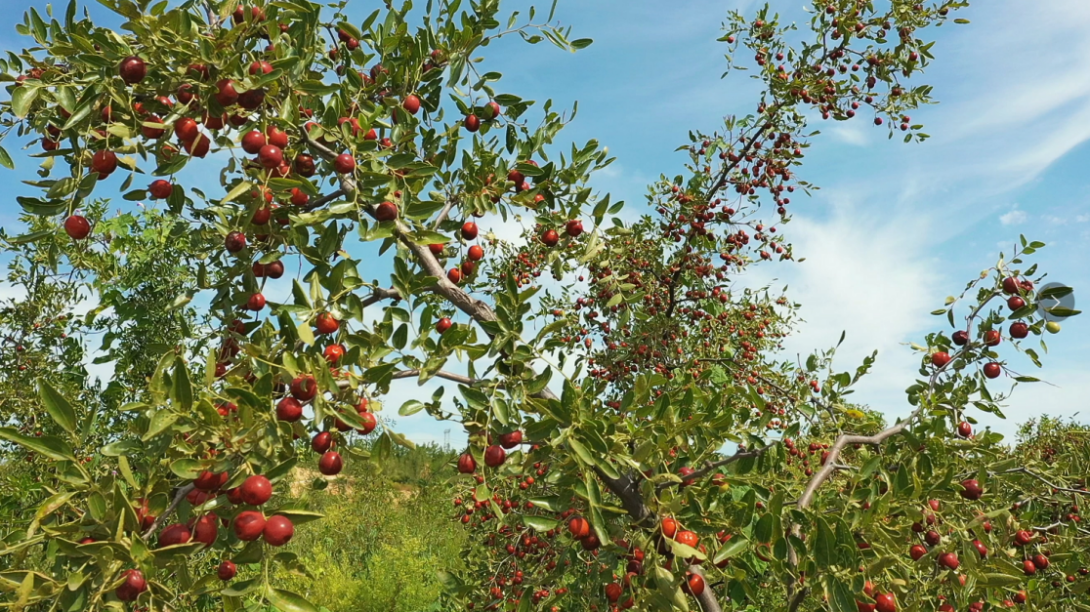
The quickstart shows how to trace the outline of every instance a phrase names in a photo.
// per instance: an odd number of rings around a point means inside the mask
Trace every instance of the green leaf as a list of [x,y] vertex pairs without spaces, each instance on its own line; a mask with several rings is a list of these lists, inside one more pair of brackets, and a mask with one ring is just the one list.
[[277,608],[282,612],[319,612],[318,608],[301,596],[292,592],[280,589],[269,587],[266,591],[266,597],[270,604]]
[[227,194],[220,202],[221,206],[234,200],[251,189],[253,185],[248,181],[242,181]]
[[290,519],[295,526],[322,519],[326,516],[319,512],[301,509],[285,509],[283,508],[275,513],[285,516]]
[[61,439],[51,436],[32,437],[23,435],[13,428],[3,426],[0,430],[0,437],[28,448],[54,460],[63,461],[75,461],[71,447]]
[[193,459],[179,459],[174,461],[170,464],[170,468],[173,473],[181,478],[188,479],[193,479],[200,475],[201,472],[206,469],[204,463]]
[[71,405],[66,398],[47,381],[43,378],[39,383],[39,394],[49,414],[60,427],[72,435],[76,432],[76,415]]
[[750,542],[739,534],[734,536],[723,545],[714,556],[713,563],[718,564],[727,559],[736,556],[745,550]]
[[296,328],[300,340],[306,344],[313,346],[316,342],[313,332],[310,326],[309,322],[304,321],[297,324]]
[[179,358],[175,363],[173,379],[173,385],[174,399],[180,404],[183,409],[187,411],[191,409],[193,405],[193,391],[191,382],[189,378],[188,368],[183,360]]
[[111,443],[101,448],[101,452],[104,456],[119,457],[130,454],[143,448],[143,445],[138,441],[134,439],[126,439]]
[[6,150],[0,145],[0,164],[10,169],[14,170],[15,166],[10,156]]
[[826,575],[825,586],[826,595],[831,605],[832,612],[858,612],[855,599],[848,584],[842,581],[830,574]]
[[818,566],[823,568],[827,568],[835,564],[835,551],[836,539],[828,524],[821,516],[815,517],[816,532],[812,546],[812,553],[815,561]]
[[11,103],[13,112],[17,117],[22,118],[26,116],[31,106],[38,96],[38,88],[24,85],[16,87],[12,95]]
[[556,528],[559,524],[558,520],[539,516],[527,515],[522,517],[524,524],[539,532],[544,532]]
[[418,413],[426,406],[421,402],[417,400],[409,400],[400,407],[398,412],[400,416],[406,417]]

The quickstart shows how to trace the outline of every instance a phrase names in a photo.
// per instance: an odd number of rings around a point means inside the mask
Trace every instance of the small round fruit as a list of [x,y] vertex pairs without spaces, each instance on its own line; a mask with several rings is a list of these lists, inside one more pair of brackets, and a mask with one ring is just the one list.
[[686,590],[695,597],[699,597],[704,592],[705,584],[703,577],[698,574],[693,573],[688,576],[685,583]]
[[971,435],[972,431],[972,426],[967,422],[963,421],[959,423],[957,428],[958,434],[962,437],[967,438]]
[[343,469],[343,463],[342,459],[338,453],[333,451],[326,451],[320,458],[318,464],[319,470],[323,475],[332,476],[337,474]]
[[218,103],[223,107],[227,107],[237,103],[239,99],[239,95],[234,86],[234,82],[229,79],[222,79],[216,83],[217,93],[215,97]]
[[990,379],[994,379],[1000,376],[1002,372],[1002,369],[999,363],[995,362],[989,362],[983,366],[983,371],[985,376]]
[[356,164],[355,160],[352,155],[345,153],[336,157],[333,162],[333,166],[335,171],[340,174],[348,174],[354,171]]
[[679,531],[676,536],[676,541],[681,544],[694,548],[697,547],[699,538],[693,531]]
[[940,554],[938,560],[941,565],[951,570],[956,570],[960,564],[956,554],[951,552]]
[[228,560],[223,560],[217,569],[217,577],[222,581],[228,581],[234,578],[237,574],[237,568],[235,564]]
[[568,221],[565,226],[565,230],[568,236],[573,238],[581,235],[584,231],[581,220],[575,219]]
[[480,127],[480,119],[475,115],[470,114],[466,116],[463,123],[466,130],[472,133],[478,131]]
[[260,293],[254,293],[247,300],[247,309],[257,312],[261,310],[265,307],[266,303],[265,297]]
[[317,393],[317,384],[314,376],[308,374],[298,376],[292,380],[290,387],[291,396],[300,401],[308,401],[313,399]]
[[240,493],[244,502],[250,505],[259,506],[268,501],[272,495],[272,485],[268,478],[262,475],[254,475],[247,478],[240,487]]
[[291,521],[286,517],[282,515],[274,515],[266,521],[263,531],[263,536],[265,541],[272,546],[282,546],[292,539],[294,532],[294,527]]
[[983,494],[983,490],[977,479],[966,479],[961,482],[963,489],[960,494],[964,499],[971,500],[978,500]]
[[363,429],[357,429],[357,432],[364,435],[370,434],[377,426],[377,418],[372,412],[359,412],[359,416],[364,425]]
[[396,219],[398,215],[398,208],[393,202],[384,201],[376,207],[374,216],[376,220],[381,222],[388,221],[392,221]]
[[472,245],[468,250],[467,256],[470,261],[477,261],[481,260],[484,256],[484,252],[483,248],[479,245]]
[[474,240],[478,235],[478,226],[473,221],[466,221],[461,228],[461,235],[466,240]]
[[64,228],[69,237],[75,240],[81,240],[85,238],[90,234],[91,228],[90,224],[85,217],[78,215],[71,215],[64,221]]
[[91,169],[99,174],[100,178],[104,178],[114,172],[119,164],[115,153],[108,150],[96,151],[92,158],[91,165]]
[[959,330],[954,332],[952,336],[952,340],[954,344],[959,346],[963,346],[968,343],[969,338],[967,332],[963,330]]
[[1011,296],[1007,301],[1008,308],[1013,311],[1016,311],[1022,308],[1026,305],[1025,300],[1018,296]]
[[321,432],[315,435],[311,443],[312,450],[319,453],[325,453],[332,447],[333,439],[331,432],[325,431],[327,432]]
[[942,368],[950,362],[951,358],[949,353],[942,351],[931,354],[931,359],[932,365],[938,368]]
[[582,539],[590,535],[591,531],[591,527],[589,523],[585,518],[579,517],[573,517],[568,524],[569,531],[574,539]]
[[237,253],[241,251],[246,247],[247,243],[246,237],[242,232],[236,231],[231,231],[225,238],[225,247],[229,253]]
[[927,550],[924,546],[919,544],[916,544],[911,547],[909,552],[911,557],[914,561],[918,561],[921,558],[927,554]]
[[123,81],[127,84],[131,85],[139,83],[145,78],[147,72],[146,63],[140,58],[133,55],[122,60],[119,67],[119,73]]
[[283,161],[283,154],[282,149],[274,145],[266,144],[259,149],[258,156],[258,160],[261,166],[268,169],[274,169],[281,165]]
[[542,235],[541,239],[544,244],[548,247],[552,247],[556,245],[559,241],[559,236],[557,232],[553,229],[549,229]]
[[503,448],[497,445],[492,445],[487,448],[484,456],[486,465],[494,468],[504,464],[506,457],[506,453]]
[[523,435],[521,430],[515,430],[515,431],[502,434],[499,438],[501,446],[506,449],[511,449],[522,443]]
[[1061,326],[1058,322],[1050,321],[1046,323],[1045,328],[1049,333],[1054,334],[1061,332]]
[[421,106],[421,102],[418,96],[410,94],[402,101],[402,108],[410,114],[415,115],[419,110]]
[[462,274],[460,268],[451,268],[448,272],[447,277],[450,282],[454,284],[458,284],[462,279]]
[[262,513],[258,511],[243,511],[238,514],[233,522],[233,529],[237,537],[243,541],[253,541],[257,539],[261,536],[266,524],[266,520]]
[[316,329],[319,334],[332,334],[339,330],[339,323],[331,313],[327,312],[322,312],[316,319]]
[[459,456],[457,466],[459,473],[468,474],[475,472],[476,468],[476,464],[475,460],[471,454],[467,452]]
[[1023,571],[1025,575],[1035,575],[1037,568],[1035,564],[1032,560],[1027,559],[1022,562]]
[[486,108],[488,111],[489,119],[493,120],[500,116],[501,112],[501,108],[498,103],[494,101],[487,102]]
[[338,363],[345,353],[345,350],[343,346],[339,344],[331,344],[326,347],[323,352],[323,357],[332,364]]
[[661,529],[664,536],[668,538],[674,538],[677,532],[678,526],[677,521],[671,517],[664,517],[661,521]]
[[453,325],[452,320],[448,317],[442,317],[436,324],[435,328],[438,333],[442,334],[446,332]]
[[152,198],[157,199],[166,199],[173,193],[173,186],[168,180],[159,179],[152,182],[149,186],[148,190]]
[[875,596],[875,608],[877,612],[896,612],[896,604],[894,596],[892,593],[880,593]]
[[173,524],[163,529],[159,536],[158,542],[160,547],[164,547],[169,546],[188,543],[191,539],[191,532],[184,524]]
[[241,142],[241,145],[244,151],[249,154],[258,154],[262,148],[268,144],[266,137],[260,131],[254,130],[244,135]]
[[1009,333],[1012,338],[1019,339],[1023,339],[1027,337],[1030,329],[1026,323],[1019,321],[1018,322],[1012,323],[1009,329]]

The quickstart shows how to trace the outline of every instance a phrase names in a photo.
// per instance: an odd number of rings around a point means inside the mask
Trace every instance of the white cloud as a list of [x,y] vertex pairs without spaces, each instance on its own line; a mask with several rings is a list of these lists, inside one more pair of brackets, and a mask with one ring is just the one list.
[[1013,210],[1000,216],[1000,222],[1004,225],[1015,225],[1023,223],[1027,220],[1027,216],[1025,212],[1020,210]]
[[1090,222],[1090,214],[1085,214],[1087,215],[1079,215],[1076,217],[1076,221],[1080,223]]
[[853,125],[846,125],[842,127],[837,127],[831,130],[832,136],[839,141],[856,146],[864,146],[870,144],[870,139],[868,135],[859,125],[857,120]]

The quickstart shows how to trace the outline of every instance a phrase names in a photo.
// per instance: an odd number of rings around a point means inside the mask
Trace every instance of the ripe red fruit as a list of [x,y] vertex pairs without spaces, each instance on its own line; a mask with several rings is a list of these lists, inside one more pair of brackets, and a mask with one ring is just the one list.
[[245,235],[238,231],[231,231],[225,238],[225,247],[229,253],[237,253],[246,247],[247,241]]
[[189,155],[199,158],[205,157],[209,150],[211,140],[207,135],[199,134],[194,140],[185,142],[183,143],[183,147]]
[[312,438],[311,446],[313,451],[320,453],[324,453],[332,447],[333,439],[331,432],[320,432]]
[[316,319],[316,329],[319,334],[331,334],[336,332],[339,328],[339,323],[330,312],[322,312]]
[[365,412],[367,411],[358,413],[360,418],[364,424],[364,428],[356,430],[361,434],[366,435],[372,432],[377,426],[377,419],[373,413]]
[[584,231],[581,220],[574,219],[568,221],[565,226],[565,230],[568,236],[573,237],[573,238],[579,236]]
[[202,543],[208,546],[212,546],[216,541],[218,534],[218,518],[213,514],[204,514],[195,521],[190,521],[193,525],[193,541]]
[[892,593],[880,593],[874,597],[875,601],[875,608],[877,612],[896,612],[896,604],[894,596]]
[[503,434],[498,438],[502,447],[506,449],[510,449],[515,447],[522,443],[523,435],[519,429],[511,432]]
[[472,261],[477,261],[481,260],[484,256],[484,252],[483,248],[479,245],[472,245],[468,250],[468,259]]
[[462,274],[460,268],[453,268],[448,271],[447,277],[450,282],[454,284],[458,284],[462,278]]
[[[162,137],[165,132],[165,128],[153,127],[145,125],[141,125],[141,133],[145,138],[154,140]],[[145,119],[144,123],[162,124],[162,119],[156,115],[150,115]]]
[[166,199],[173,193],[173,185],[168,181],[160,179],[150,183],[148,190],[152,198],[157,199]]
[[457,464],[458,473],[471,474],[476,470],[476,461],[470,453],[467,452],[461,455],[460,454]]
[[549,247],[553,247],[557,244],[559,240],[559,236],[557,232],[553,229],[549,229],[542,235],[541,239],[544,244]]
[[221,106],[226,107],[233,105],[238,101],[239,95],[234,86],[234,82],[229,79],[222,79],[216,83],[217,93],[215,97],[217,101]]
[[461,235],[466,240],[474,240],[478,235],[478,229],[477,224],[471,221],[466,221],[461,228]]
[[960,564],[956,554],[951,552],[947,552],[940,555],[938,559],[939,563],[951,570],[956,570]]
[[267,144],[260,148],[258,154],[258,160],[262,167],[269,169],[277,168],[283,161],[283,154],[281,149],[276,146]]
[[990,379],[994,379],[1000,376],[1002,372],[1002,369],[999,363],[995,362],[989,362],[983,366],[983,371],[985,376]]
[[343,346],[339,344],[333,344],[326,347],[323,352],[324,358],[332,364],[336,364],[345,355],[345,350]]
[[181,524],[173,524],[163,529],[159,536],[158,542],[160,547],[164,547],[169,546],[188,543],[191,538],[191,533],[185,525]]
[[265,276],[275,279],[280,278],[284,272],[284,264],[280,261],[275,261],[265,265]]
[[419,110],[421,106],[421,102],[418,96],[410,94],[402,101],[402,108],[410,114],[415,115]]
[[464,126],[467,131],[471,132],[477,132],[480,127],[480,119],[475,115],[470,114],[466,116],[464,120]]
[[569,521],[568,526],[571,535],[576,539],[583,539],[591,534],[591,530],[589,522],[585,519],[581,517],[574,517]]
[[288,421],[290,424],[303,418],[303,405],[299,403],[299,400],[292,397],[283,397],[276,406],[276,418],[282,421]]
[[608,600],[612,603],[616,603],[619,599],[622,593],[622,587],[616,583],[611,583],[605,586],[605,594]]
[[1010,310],[1015,311],[1020,309],[1026,305],[1025,300],[1018,296],[1011,296],[1007,301],[1008,306]]
[[1044,570],[1048,568],[1050,564],[1049,558],[1042,554],[1037,554],[1032,557],[1035,566],[1039,569]]
[[677,532],[678,526],[676,520],[671,517],[664,517],[661,521],[661,527],[663,535],[668,538],[674,538]]
[[260,511],[243,511],[236,516],[233,522],[233,529],[237,537],[243,541],[252,541],[257,539],[261,536],[266,524],[266,520]]
[[249,154],[258,154],[261,149],[267,144],[267,140],[264,134],[256,130],[252,130],[244,135],[241,141],[241,145],[244,151]]
[[142,592],[146,591],[147,587],[146,580],[141,571],[134,569],[130,569],[123,573],[125,580],[115,591],[118,598],[122,601],[135,601]]
[[1026,559],[1028,560],[1024,560],[1022,565],[1025,575],[1035,575],[1037,568],[1035,564],[1032,560]]
[[988,550],[986,546],[979,540],[975,540],[971,543],[977,551],[981,558],[985,558],[988,554]]
[[[272,210],[270,207],[266,206],[255,211],[251,219],[251,223],[255,225],[266,225],[271,218]],[[260,265],[255,262],[255,266]]]
[[950,362],[951,358],[949,354],[945,352],[940,351],[932,354],[931,359],[932,364],[936,367],[941,368]]
[[227,476],[226,472],[218,473],[205,470],[199,474],[197,478],[193,481],[194,486],[201,491],[214,491],[227,481]]
[[248,72],[251,75],[257,75],[259,72],[263,75],[271,73],[273,69],[272,65],[268,62],[263,60],[259,61],[255,60],[249,67]]
[[442,334],[446,332],[453,324],[449,317],[442,317],[436,324],[435,328],[438,333]]
[[1019,293],[1020,285],[1018,279],[1012,277],[1008,277],[1002,280],[1002,285],[1003,291],[1008,294],[1014,295]]
[[116,170],[118,163],[116,155],[113,151],[103,150],[95,153],[92,158],[91,167],[92,171],[97,172],[100,176],[100,178],[104,178]]
[[506,458],[506,453],[503,448],[497,445],[492,445],[486,449],[484,457],[486,465],[494,468],[503,464]]
[[308,401],[314,398],[317,393],[317,385],[314,376],[308,374],[295,377],[290,386],[291,395],[296,399],[300,401]]
[[65,220],[64,225],[65,232],[74,240],[81,240],[85,238],[90,234],[91,228],[89,222],[85,217],[78,215],[71,215]]
[[266,303],[265,297],[260,293],[255,293],[250,296],[247,301],[247,309],[254,311],[260,311],[265,307]]
[[496,119],[501,113],[501,108],[498,103],[494,101],[491,101],[487,103],[486,107],[488,110],[489,119],[492,120]]
[[388,221],[392,221],[396,219],[398,215],[398,207],[391,202],[385,201],[378,205],[375,210],[375,219],[381,222]]
[[272,485],[268,478],[262,475],[254,475],[247,478],[241,486],[239,491],[244,502],[250,505],[259,506],[268,501],[272,495]]
[[1009,329],[1009,333],[1012,338],[1019,339],[1027,338],[1029,332],[1029,328],[1027,324],[1019,321],[1012,324]]
[[952,336],[952,340],[954,344],[960,346],[964,346],[968,341],[968,333],[963,330],[959,330],[954,332]]
[[1014,542],[1016,546],[1024,546],[1029,543],[1033,540],[1034,536],[1031,532],[1024,530],[1020,530],[1016,532],[1016,533]]
[[294,534],[294,527],[291,521],[286,517],[282,515],[274,515],[266,521],[263,531],[264,540],[269,544],[273,546],[281,546],[289,542]]
[[199,134],[199,127],[196,121],[188,116],[175,122],[174,127],[174,132],[181,142],[189,142],[195,139]]
[[333,162],[333,166],[335,171],[340,174],[348,174],[354,171],[356,164],[355,160],[352,155],[346,153],[336,156]]
[[917,561],[921,558],[926,555],[927,551],[925,547],[919,544],[914,544],[910,549],[910,555],[913,560]]
[[268,144],[276,146],[282,149],[286,148],[289,143],[288,133],[274,126],[270,126],[267,130],[266,135]]
[[600,546],[600,542],[597,536],[593,532],[587,536],[581,539],[581,544],[584,550],[590,551],[598,549]]
[[119,66],[119,73],[123,81],[127,84],[131,85],[139,83],[145,78],[147,72],[145,62],[138,57],[134,56],[124,58]]
[[967,438],[971,435],[972,431],[972,426],[967,422],[963,421],[959,423],[957,430],[958,434],[962,437]]
[[987,330],[984,335],[984,343],[988,346],[997,346],[1001,341],[1001,333],[997,330]]
[[693,548],[696,548],[698,544],[698,537],[693,531],[681,531],[677,533],[676,538],[675,538],[677,542]]
[[705,584],[704,580],[700,575],[693,573],[688,576],[684,585],[687,591],[694,596],[698,596],[702,594],[705,588]]
[[1027,599],[1027,595],[1025,591],[1019,591],[1012,597],[1015,602],[1020,604],[1025,603]]
[[343,469],[343,463],[342,459],[338,453],[334,451],[326,451],[320,458],[318,464],[319,470],[323,475],[332,476],[337,474]]
[[983,490],[978,481],[974,479],[967,479],[960,482],[964,488],[960,493],[963,498],[969,500],[979,500],[983,493]]
[[223,581],[228,581],[234,578],[237,574],[237,568],[235,564],[228,560],[223,560],[217,569],[217,577]]

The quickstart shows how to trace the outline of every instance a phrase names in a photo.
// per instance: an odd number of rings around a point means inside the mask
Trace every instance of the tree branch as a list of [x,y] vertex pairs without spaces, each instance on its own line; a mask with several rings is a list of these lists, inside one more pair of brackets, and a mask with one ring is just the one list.
[[344,189],[339,189],[329,194],[301,206],[297,208],[307,211],[313,210],[340,198],[344,197],[346,195]]
[[742,459],[753,457],[758,457],[773,446],[769,445],[762,448],[751,451],[740,451],[731,456],[717,462],[706,464],[705,467],[687,476],[680,482],[671,482],[661,483],[657,486],[657,490],[661,491],[672,486],[678,486],[687,481],[700,479],[706,476],[716,469]]
[[703,612],[723,612],[719,604],[711,587],[707,584],[707,580],[702,568],[698,565],[694,564],[688,567],[689,572],[699,575],[705,579],[705,587],[701,594],[695,597],[700,605]]
[[1059,486],[1054,484],[1039,474],[1025,467],[1019,467],[1001,472],[1001,474],[1023,473],[1035,478],[1055,490],[1077,494],[1086,495],[1090,494],[1090,491]]
[[169,516],[173,513],[183,498],[196,488],[192,482],[177,490],[174,498],[171,503],[163,513],[153,521],[152,525],[142,534],[142,538],[146,540],[156,533]]
[[376,288],[373,290],[371,295],[361,301],[362,307],[366,307],[386,299],[391,299],[396,301],[402,299],[402,295],[395,289]]
[[[465,376],[445,371],[438,371],[433,376],[437,378],[442,378],[470,386],[478,384],[484,381],[479,379],[475,379]],[[390,377],[393,379],[400,379],[416,377],[420,375],[420,370],[415,369],[396,372]]]

